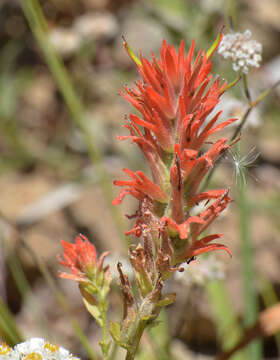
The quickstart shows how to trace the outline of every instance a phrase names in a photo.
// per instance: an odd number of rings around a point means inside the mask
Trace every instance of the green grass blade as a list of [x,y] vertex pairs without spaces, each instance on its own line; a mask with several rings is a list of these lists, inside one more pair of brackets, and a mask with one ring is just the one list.
[[26,278],[24,271],[20,262],[16,255],[10,250],[7,258],[7,262],[12,275],[16,285],[24,301],[26,301],[32,309],[32,313],[35,321],[36,321],[46,337],[50,336],[48,329],[47,321],[38,303],[34,297],[31,289],[27,279]]
[[149,332],[150,338],[151,343],[154,350],[157,355],[157,359],[166,360],[171,359],[170,348],[170,341],[171,343],[170,334],[170,330],[168,324],[168,320],[167,313],[165,308],[163,308],[160,313],[158,318],[159,324],[151,328]]
[[14,319],[13,315],[10,311],[5,303],[0,299],[0,332],[2,336],[5,340],[10,346],[13,346],[22,341],[23,341],[23,338]]
[[[206,289],[208,297],[209,298],[218,330],[218,334],[223,350],[230,350],[238,341],[241,337],[243,332],[241,327],[238,321],[236,314],[233,309],[227,290],[223,281],[211,281],[206,285]],[[243,352],[239,352],[231,359],[238,360],[245,360],[246,358]]]
[[[249,207],[246,190],[246,183],[241,181],[238,185],[239,203],[240,229],[241,264],[242,268],[244,295],[245,304],[244,315],[244,324],[247,328],[257,322],[259,313],[258,296],[256,286],[255,272],[253,265],[253,259],[252,246],[250,236],[250,220]],[[248,346],[248,359],[255,360],[262,359],[262,349],[261,340],[257,340]]]

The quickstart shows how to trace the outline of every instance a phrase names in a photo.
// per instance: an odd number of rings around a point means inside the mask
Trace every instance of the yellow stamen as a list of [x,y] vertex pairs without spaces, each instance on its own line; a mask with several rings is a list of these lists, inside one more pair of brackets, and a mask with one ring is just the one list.
[[43,360],[43,357],[38,353],[33,352],[33,353],[28,354],[24,359],[25,360]]
[[46,349],[53,353],[57,352],[59,348],[60,347],[56,344],[52,344],[48,342],[47,342],[44,347]]
[[0,346],[0,355],[5,355],[9,353],[11,350],[12,352],[12,348],[7,345],[6,343],[2,343]]

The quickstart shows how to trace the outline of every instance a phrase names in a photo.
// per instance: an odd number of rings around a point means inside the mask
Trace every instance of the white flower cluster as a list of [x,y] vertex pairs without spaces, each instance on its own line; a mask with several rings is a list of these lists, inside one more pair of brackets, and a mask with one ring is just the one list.
[[241,70],[243,73],[247,74],[250,67],[259,67],[262,56],[262,45],[255,40],[251,39],[252,34],[250,30],[246,30],[243,34],[239,32],[225,35],[222,40],[220,44],[218,49],[218,53],[222,55],[226,59],[230,59],[233,63],[233,70],[237,71]]
[[223,262],[217,259],[216,255],[210,254],[205,257],[200,257],[198,261],[193,261],[188,264],[184,264],[184,272],[175,272],[175,279],[181,282],[185,285],[189,286],[193,284],[200,285],[206,284],[205,283],[210,280],[214,280],[223,279],[225,276],[225,267]]
[[79,360],[79,358],[73,356],[69,351],[64,348],[52,343],[47,342],[43,339],[39,338],[32,338],[17,345],[13,348],[12,348],[5,344],[0,345],[0,360],[62,360]]

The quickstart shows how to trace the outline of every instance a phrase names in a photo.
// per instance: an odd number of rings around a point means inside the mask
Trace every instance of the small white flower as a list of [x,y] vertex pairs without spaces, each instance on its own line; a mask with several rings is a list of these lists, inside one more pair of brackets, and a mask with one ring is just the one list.
[[43,339],[39,338],[32,338],[28,340],[15,346],[15,350],[22,354],[26,354],[35,352],[40,351],[43,347],[45,343],[45,342]]
[[251,39],[252,34],[248,29],[243,33],[238,33],[228,34],[224,36],[220,44],[218,49],[218,53],[223,56],[224,59],[231,59],[234,72],[240,70],[247,75],[250,67],[259,67],[262,59],[261,52],[262,54],[262,45],[255,40]]
[[1,344],[0,345],[0,360],[19,360],[19,356],[17,352],[16,352],[10,347],[7,344],[3,343]]
[[15,346],[14,349],[12,349],[3,344],[0,347],[0,360],[47,360],[79,360],[79,358],[73,356],[69,351],[64,348],[46,341],[40,338],[32,338]]

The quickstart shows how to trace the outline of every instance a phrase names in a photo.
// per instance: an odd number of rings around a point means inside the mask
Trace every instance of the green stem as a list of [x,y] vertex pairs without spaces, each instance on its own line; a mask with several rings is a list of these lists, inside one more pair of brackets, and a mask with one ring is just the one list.
[[112,346],[111,347],[111,352],[108,358],[108,360],[115,360],[117,354],[118,346],[116,342],[113,342]]
[[109,345],[107,342],[107,307],[109,307],[105,304],[103,311],[102,312],[102,340],[103,346],[101,346],[104,358],[104,360],[108,358],[109,346]]
[[144,331],[147,324],[147,321],[145,320],[140,320],[137,327],[135,332],[130,341],[131,346],[129,348],[127,351],[126,357],[125,360],[132,360],[134,359],[139,346],[140,340],[142,336]]
[[242,74],[242,78],[244,89],[245,95],[247,99],[250,106],[252,105],[252,100],[250,92],[248,86],[248,82],[246,74]]
[[227,23],[228,28],[234,30],[237,28],[237,15],[238,1],[236,0],[227,0],[227,7],[226,11],[227,15],[226,17]]

